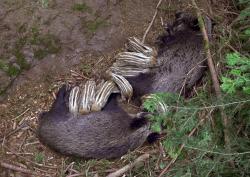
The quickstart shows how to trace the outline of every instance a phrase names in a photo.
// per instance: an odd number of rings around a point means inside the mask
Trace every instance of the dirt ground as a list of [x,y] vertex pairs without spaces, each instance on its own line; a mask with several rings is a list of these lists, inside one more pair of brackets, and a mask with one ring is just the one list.
[[[159,149],[158,145],[147,147],[143,147],[119,159],[112,161],[103,160],[99,161],[92,160],[86,161],[62,156],[51,151],[46,147],[40,144],[35,134],[38,116],[42,112],[48,110],[54,99],[53,95],[61,84],[68,82],[77,82],[70,76],[70,70],[76,71],[87,77],[100,77],[105,70],[114,62],[114,55],[123,49],[126,39],[131,36],[142,37],[153,16],[158,1],[146,0],[141,1],[129,0],[48,0],[0,0],[0,102],[0,141],[1,145],[0,162],[9,164],[31,170],[26,173],[22,173],[18,170],[12,170],[0,167],[0,176],[73,176],[77,174],[81,176],[103,176],[129,163],[138,155],[153,149]],[[160,7],[159,14],[146,39],[146,43],[153,46],[155,38],[162,32],[161,20],[165,22],[169,21],[177,10],[186,10],[190,8],[185,2],[165,0]],[[148,164],[157,160],[157,153],[146,166],[137,168],[143,168],[142,172],[130,171],[127,176],[151,176],[151,170],[159,171]]]

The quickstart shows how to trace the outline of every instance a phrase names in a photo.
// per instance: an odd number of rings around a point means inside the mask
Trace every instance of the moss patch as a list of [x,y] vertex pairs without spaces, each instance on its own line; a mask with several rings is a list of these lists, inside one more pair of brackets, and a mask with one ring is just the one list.
[[39,29],[36,27],[32,27],[30,31],[31,31],[30,38],[29,40],[30,44],[35,45],[39,45]]
[[7,63],[2,60],[4,59],[0,59],[0,70],[1,70],[7,73],[8,76],[13,77],[17,76],[20,72],[20,68],[16,66],[11,64],[7,64]]
[[34,57],[40,60],[47,56],[47,54],[48,54],[46,50],[42,49],[38,49],[34,51]]
[[92,9],[85,3],[76,3],[72,6],[72,10],[74,11],[83,12],[87,12],[91,13],[92,11]]
[[28,63],[27,62],[23,53],[19,50],[17,50],[16,52],[15,50],[16,61],[19,66],[20,66],[21,70],[26,70],[30,69],[30,64]]
[[84,21],[83,20],[82,25],[87,31],[87,33],[92,34],[94,33],[99,29],[103,27],[108,26],[108,25],[107,21],[103,19],[97,18],[98,19],[88,21]]
[[[41,60],[45,57],[50,54],[54,54],[59,52],[61,48],[60,41],[57,37],[51,34],[42,34],[40,33],[38,28],[36,27],[30,28],[32,29],[27,29],[27,27],[25,24],[21,24],[18,29],[17,31],[19,35],[19,37],[15,42],[13,49],[10,49],[9,52],[10,55],[6,54],[6,55],[0,57],[0,70],[6,72],[9,76],[13,77],[19,75],[23,70],[27,70],[30,69],[31,65],[32,64],[28,63],[23,52],[23,48],[28,45],[34,52],[34,58]],[[14,55],[16,59],[15,62],[18,65],[12,64],[7,63],[9,62],[5,62],[4,58],[8,58],[12,55],[13,56]],[[25,34],[24,36],[24,32],[28,32]]]
[[39,60],[44,58],[45,57],[49,54],[55,54],[59,52],[61,48],[59,39],[54,36],[55,35],[49,34],[45,34],[47,35],[42,35],[36,38],[34,42],[38,45],[39,45],[39,47],[38,49],[34,51],[34,54],[35,58],[39,59]]
[[9,65],[8,67],[7,74],[12,77],[14,77],[20,74],[21,72],[21,70],[17,67],[14,65]]
[[51,34],[40,34],[38,29],[35,27],[34,26],[31,30],[31,36],[29,40],[30,44],[32,45],[36,45],[37,47],[34,51],[34,57],[40,60],[47,56],[49,54],[55,54],[59,52],[61,48],[60,41],[57,37]]
[[7,64],[1,60],[0,61],[0,70],[1,70],[7,73],[7,75],[13,77],[13,76],[17,76],[20,72],[20,69],[17,67],[16,66]]
[[0,70],[2,70],[6,72],[8,69],[8,65],[2,60],[4,59],[0,59]]

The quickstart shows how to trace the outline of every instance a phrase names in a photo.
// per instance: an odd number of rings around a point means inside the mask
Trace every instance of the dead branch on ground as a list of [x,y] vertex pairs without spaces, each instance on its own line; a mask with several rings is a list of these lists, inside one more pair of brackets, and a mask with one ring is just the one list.
[[114,172],[107,175],[107,177],[118,177],[122,175],[126,172],[128,171],[138,164],[138,163],[143,162],[149,158],[149,154],[147,153],[148,154],[144,154],[140,156],[133,162],[132,163],[125,166]]
[[158,4],[157,4],[155,12],[153,17],[149,25],[144,34],[142,39],[142,43],[146,42],[145,41],[145,39],[154,22],[156,17],[158,13],[158,9],[162,1],[163,0],[159,0]]
[[20,167],[7,163],[1,161],[0,164],[1,167],[4,168],[9,169],[13,171],[19,172],[27,174],[39,176],[39,174],[27,169]]

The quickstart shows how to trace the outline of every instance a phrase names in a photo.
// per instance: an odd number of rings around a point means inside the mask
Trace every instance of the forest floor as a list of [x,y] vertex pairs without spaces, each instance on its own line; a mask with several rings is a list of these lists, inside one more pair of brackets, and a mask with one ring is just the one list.
[[[49,109],[54,99],[54,94],[63,83],[72,81],[70,70],[74,70],[89,78],[93,77],[97,78],[111,66],[116,53],[123,50],[127,38],[133,36],[142,37],[154,14],[157,1],[147,0],[140,1],[128,0],[75,0],[71,1],[65,0],[0,0],[0,107],[0,141],[1,145],[0,156],[0,162],[28,170],[23,173],[21,169],[0,168],[0,176],[48,176],[104,176],[128,164],[142,154],[151,152],[152,155],[148,161],[127,172],[126,176],[155,176],[161,171],[160,160],[169,160],[162,156],[161,146],[159,143],[151,146],[144,146],[126,155],[120,159],[110,161],[104,160],[84,160],[66,157],[53,152],[39,142],[35,133],[39,114]],[[192,11],[192,6],[187,2],[181,1],[163,0],[159,9],[159,13],[146,39],[146,43],[154,47],[155,38],[163,32],[161,20],[165,23],[172,20],[176,11]],[[222,14],[227,5],[224,1],[218,1],[214,4],[210,4],[206,1],[200,1],[199,7],[203,9],[203,12],[213,18]],[[220,2],[222,7],[217,6]]]

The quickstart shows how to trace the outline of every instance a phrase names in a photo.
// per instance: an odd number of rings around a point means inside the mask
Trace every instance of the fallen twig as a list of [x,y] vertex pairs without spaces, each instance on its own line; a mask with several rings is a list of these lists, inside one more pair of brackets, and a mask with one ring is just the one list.
[[155,12],[153,17],[149,25],[144,34],[142,39],[142,43],[146,42],[145,41],[145,39],[149,31],[153,24],[158,13],[158,9],[162,1],[163,0],[159,0],[158,4],[157,4]]
[[85,79],[89,80],[90,78],[84,75],[73,70],[70,70],[72,76],[75,77],[82,77],[80,78]]
[[64,174],[66,174],[68,170],[72,169],[75,163],[76,162],[71,162],[66,168],[64,171]]
[[20,167],[10,164],[4,162],[0,162],[1,167],[15,171],[28,174],[33,175],[39,176],[39,174],[27,169]]
[[11,155],[29,155],[33,156],[35,154],[33,153],[28,153],[24,152],[22,153],[18,153],[6,152],[6,154]]
[[218,79],[216,71],[214,65],[210,49],[209,44],[209,40],[208,35],[206,29],[205,23],[204,22],[200,11],[195,1],[196,0],[192,0],[192,3],[195,8],[197,12],[197,16],[203,37],[205,44],[205,50],[207,57],[208,64],[212,79],[212,80],[216,95],[220,97],[221,95],[220,85]]
[[149,158],[149,154],[147,153],[148,154],[144,154],[140,156],[132,163],[125,166],[114,172],[107,175],[107,177],[117,177],[122,175],[126,172],[131,169],[138,164],[138,163],[143,162]]
[[22,129],[25,128],[24,126],[28,127],[25,125],[23,126],[21,125],[19,126],[14,130],[13,130],[8,133],[2,138],[0,138],[0,144],[2,142],[3,144],[4,140],[6,140],[8,138]]
[[22,116],[31,109],[29,108],[26,109],[26,110],[19,115],[12,119],[10,120],[16,120]]
[[49,166],[42,164],[37,163],[30,160],[31,159],[26,158],[21,155],[20,155],[17,153],[13,151],[5,145],[4,144],[3,148],[15,155],[19,158],[23,159],[25,162],[28,162],[37,166],[51,169],[56,169],[59,167],[55,166]]

